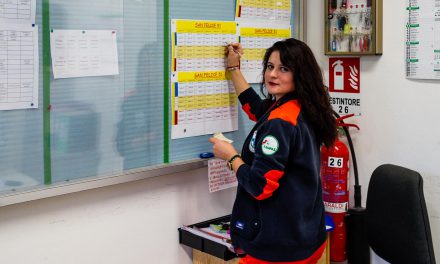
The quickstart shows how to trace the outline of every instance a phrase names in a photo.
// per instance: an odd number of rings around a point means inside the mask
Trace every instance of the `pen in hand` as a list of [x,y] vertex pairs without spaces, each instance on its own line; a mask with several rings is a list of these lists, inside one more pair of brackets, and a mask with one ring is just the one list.
[[[238,50],[233,47],[232,47],[234,52],[239,55],[240,58],[243,57],[243,54],[238,51]],[[232,46],[232,43],[225,42],[226,47]]]

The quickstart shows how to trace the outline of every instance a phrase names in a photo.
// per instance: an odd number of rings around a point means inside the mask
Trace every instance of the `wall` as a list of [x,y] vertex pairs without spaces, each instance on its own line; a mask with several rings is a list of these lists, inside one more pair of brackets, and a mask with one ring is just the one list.
[[[20,204],[0,208],[0,263],[26,264],[115,263],[149,263],[180,264],[191,263],[191,253],[187,248],[178,244],[177,228],[183,224],[188,224],[228,214],[231,210],[235,189],[209,194],[207,190],[206,168],[179,174],[165,176]],[[353,134],[358,158],[364,202],[369,178],[373,170],[380,164],[392,163],[408,167],[420,172],[425,180],[425,191],[436,254],[440,258],[440,207],[434,203],[439,201],[440,177],[438,170],[438,158],[440,154],[440,125],[438,121],[440,90],[440,82],[407,80],[404,74],[405,1],[387,0],[384,4],[384,55],[376,57],[362,57],[361,62],[362,117],[354,118],[362,130]],[[328,58],[323,55],[323,0],[308,0],[308,41],[327,75]],[[374,257],[373,263],[384,263]]]
[[203,168],[178,175],[168,175],[135,182],[107,187],[35,201],[0,208],[0,263],[21,264],[55,264],[100,263],[113,264],[128,263],[187,264],[191,263],[191,251],[186,247],[179,245],[177,228],[184,224],[190,224],[229,214],[235,194],[235,188],[211,194],[208,194],[207,169]]
[[[440,199],[440,177],[439,168],[440,146],[440,129],[439,116],[440,81],[420,80],[410,80],[405,78],[405,28],[406,20],[405,9],[407,1],[383,0],[383,43],[383,56],[361,57],[361,100],[362,116],[350,119],[360,126],[361,130],[357,132],[353,131],[354,141],[363,191],[363,203],[365,207],[365,199],[369,179],[374,169],[381,164],[390,163],[407,167],[417,171],[423,176],[425,196],[430,217],[431,229],[437,260],[440,256],[440,207],[438,203]],[[308,0],[307,5],[307,41],[314,52],[328,80],[328,57],[324,55],[324,19],[322,15],[324,11],[324,0]],[[372,262],[383,263],[374,258]]]

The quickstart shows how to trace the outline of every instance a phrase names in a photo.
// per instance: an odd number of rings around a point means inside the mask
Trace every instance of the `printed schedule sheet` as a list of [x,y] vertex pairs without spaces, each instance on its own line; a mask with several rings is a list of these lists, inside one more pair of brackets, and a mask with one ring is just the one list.
[[29,24],[27,25],[35,24],[36,4],[36,0],[0,0],[0,25],[7,24]]
[[57,30],[53,29],[50,35],[50,42],[53,74],[55,79],[62,78],[115,75],[119,74],[117,46],[117,35],[115,30]]
[[217,132],[225,132],[238,130],[238,119],[237,98],[229,75],[225,70],[225,58],[224,53],[226,44],[238,42],[236,22],[183,20],[172,20],[172,61],[171,94],[172,125],[171,138],[173,139],[210,134]]
[[407,22],[406,26],[407,30],[406,39],[406,74],[407,78],[420,79],[435,79],[440,80],[440,0],[409,0],[407,8]]
[[270,21],[276,21],[288,24],[290,23],[291,15],[291,0],[236,0],[236,19],[243,20],[264,20],[265,22]]
[[38,108],[38,76],[39,72],[38,43],[38,30],[37,26],[13,24],[8,25],[0,25],[0,110],[24,109],[29,108]]
[[240,68],[244,76],[249,83],[259,83],[262,81],[263,59],[266,50],[276,42],[291,37],[291,26],[276,25],[276,23],[270,22],[263,24],[255,22],[241,22],[239,27],[240,35],[240,42],[243,48],[243,56],[241,59],[241,63]]

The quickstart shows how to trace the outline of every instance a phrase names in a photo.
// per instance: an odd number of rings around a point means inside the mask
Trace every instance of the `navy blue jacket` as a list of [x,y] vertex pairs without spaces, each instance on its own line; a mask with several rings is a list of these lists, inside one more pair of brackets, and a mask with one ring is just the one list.
[[243,92],[239,96],[242,107],[251,119],[257,122],[245,141],[242,151],[242,158],[245,164],[241,165],[237,172],[238,188],[231,219],[231,236],[233,245],[255,258],[268,261],[294,261],[309,258],[326,240],[324,209],[320,178],[320,149],[313,132],[301,112],[301,107],[296,99],[296,93],[289,93],[276,102],[261,99],[251,87]]

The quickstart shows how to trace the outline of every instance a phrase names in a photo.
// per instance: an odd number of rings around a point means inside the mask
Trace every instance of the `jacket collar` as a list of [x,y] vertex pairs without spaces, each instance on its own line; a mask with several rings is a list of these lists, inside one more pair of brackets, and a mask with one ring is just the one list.
[[266,119],[267,121],[267,118],[272,110],[276,108],[289,101],[294,100],[298,98],[297,92],[295,91],[292,92],[285,95],[277,101],[273,103],[272,104],[267,110],[265,114],[259,119],[249,135],[253,134],[254,131],[259,129],[259,128]]
[[293,92],[286,94],[281,98],[277,101],[275,103],[275,107],[277,107],[291,100],[297,99],[298,97],[297,91],[293,91]]

